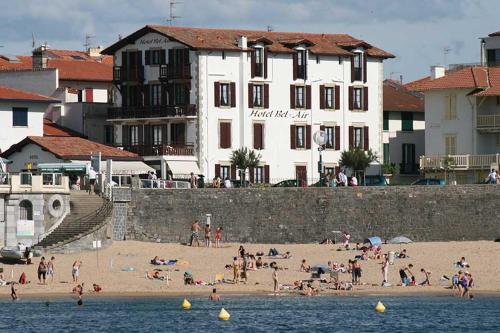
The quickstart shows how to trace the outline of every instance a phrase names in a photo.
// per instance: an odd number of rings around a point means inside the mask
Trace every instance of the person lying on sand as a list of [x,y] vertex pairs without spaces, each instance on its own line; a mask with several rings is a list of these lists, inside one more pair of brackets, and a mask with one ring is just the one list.
[[155,256],[151,261],[151,264],[156,265],[166,265],[167,263],[164,259],[160,259],[159,256]]
[[93,286],[94,293],[95,292],[97,293],[102,292],[102,287],[99,285],[94,283]]
[[471,266],[466,262],[465,257],[462,257],[460,261],[456,262],[456,267],[461,268],[468,268]]
[[147,278],[151,280],[157,279],[162,281],[166,278],[163,276],[161,276],[159,271],[151,271],[147,273]]

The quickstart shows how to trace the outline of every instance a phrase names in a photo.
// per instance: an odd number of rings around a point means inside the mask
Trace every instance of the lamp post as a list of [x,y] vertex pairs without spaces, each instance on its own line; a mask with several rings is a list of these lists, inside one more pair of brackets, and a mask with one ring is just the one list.
[[313,138],[314,142],[319,145],[318,146],[319,157],[318,166],[318,170],[320,178],[320,186],[323,186],[323,170],[322,151],[324,150],[324,146],[326,142],[326,138],[325,131],[319,130],[314,133]]

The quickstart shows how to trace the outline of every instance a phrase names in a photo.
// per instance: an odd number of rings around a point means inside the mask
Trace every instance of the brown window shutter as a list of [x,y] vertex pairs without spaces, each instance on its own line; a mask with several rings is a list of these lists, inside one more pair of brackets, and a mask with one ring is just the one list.
[[150,106],[151,104],[151,85],[144,85],[143,92],[143,100],[144,106]]
[[324,85],[320,85],[319,91],[320,93],[319,97],[320,101],[320,109],[325,109],[325,87]]
[[166,51],[167,50],[164,49],[160,50],[160,64],[165,64],[167,63],[166,58]]
[[336,110],[340,110],[340,86],[338,85],[336,85],[334,89],[335,89],[335,108]]
[[231,179],[236,179],[236,167],[237,169],[236,165],[231,165],[230,170]]
[[311,109],[311,85],[307,85],[306,88],[306,109]]
[[366,152],[369,148],[369,127],[367,126],[364,127],[363,140],[363,147]]
[[354,60],[354,56],[352,56],[350,57],[351,63],[351,82],[354,82],[355,73]]
[[189,54],[189,50],[190,49],[186,48],[182,50],[183,54],[183,64],[186,65],[190,64]]
[[349,88],[349,110],[353,110],[353,88],[351,85]]
[[220,126],[219,133],[219,144],[220,148],[228,148],[226,147],[227,141],[227,130],[226,123],[221,122],[219,126]]
[[264,60],[263,58],[264,64],[264,78],[267,79],[268,75],[268,49],[266,48],[264,48]]
[[290,85],[290,107],[291,109],[295,109],[295,85]]
[[122,67],[128,67],[128,63],[127,52],[122,52],[122,60],[121,58],[122,62],[121,63]]
[[161,125],[161,129],[162,141],[163,144],[167,144],[168,143],[167,130],[167,125],[165,124],[163,125]]
[[256,55],[255,50],[253,50],[250,52],[251,58],[251,78],[253,78],[255,77],[256,67]]
[[253,126],[253,141],[254,149],[262,149],[262,124],[256,123],[254,123]]
[[129,126],[127,125],[123,125],[122,128],[122,146],[128,146],[129,144]]
[[168,52],[168,64],[173,65],[174,63],[174,49],[169,49]]
[[236,95],[235,82],[231,82],[230,85],[230,103],[231,107],[236,107]]
[[[320,131],[325,131],[325,126],[324,125],[320,125]],[[326,144],[325,144],[321,146],[323,150],[324,149],[326,148]]]
[[311,149],[311,125],[306,125],[306,149]]
[[145,53],[145,65],[150,65],[150,50],[146,50]]
[[290,125],[290,149],[296,149],[296,132],[295,125]]
[[363,82],[366,83],[367,81],[367,60],[368,56],[366,50],[363,54]]
[[220,177],[220,174],[221,168],[220,164],[215,164],[215,177]]
[[335,150],[340,150],[340,126],[335,126]]
[[264,84],[264,108],[269,108],[269,86],[268,84]]
[[218,82],[214,82],[214,103],[215,107],[219,107],[220,105],[220,83]]
[[353,140],[354,130],[353,126],[349,126],[349,149],[352,149],[353,147]]
[[142,64],[142,51],[136,51],[137,63],[138,66],[141,66]]
[[252,167],[250,167],[249,170],[249,176],[250,180],[249,178],[250,183],[254,183],[254,175],[255,169]]
[[368,109],[368,87],[364,87],[363,94],[363,108],[366,112]]
[[270,183],[270,167],[269,165],[265,165],[264,168],[264,182],[266,183]]
[[231,123],[227,122],[229,123],[225,123],[226,131],[226,140],[225,144],[226,148],[231,148],[232,144],[231,127]]
[[253,108],[253,85],[252,83],[248,83],[248,106],[249,108]]
[[293,80],[296,80],[297,78],[297,77],[298,57],[296,53],[294,54],[293,55]]

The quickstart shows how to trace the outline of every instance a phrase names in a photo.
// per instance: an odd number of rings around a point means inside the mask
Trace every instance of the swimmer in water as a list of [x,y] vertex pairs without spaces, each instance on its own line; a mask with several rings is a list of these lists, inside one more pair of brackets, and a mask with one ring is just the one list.
[[220,301],[220,297],[217,293],[216,288],[213,288],[212,294],[209,296],[209,300],[214,301]]

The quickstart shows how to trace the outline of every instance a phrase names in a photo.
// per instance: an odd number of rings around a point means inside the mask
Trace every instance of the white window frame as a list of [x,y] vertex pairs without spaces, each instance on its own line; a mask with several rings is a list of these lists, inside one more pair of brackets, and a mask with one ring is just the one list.
[[[221,82],[220,85],[220,106],[229,107],[231,104],[231,94],[230,83],[225,82]],[[223,99],[226,98],[226,100]]]
[[257,108],[263,108],[264,106],[264,85],[258,84],[254,84],[253,87],[253,106]]
[[[305,149],[306,147],[306,126],[304,125],[296,125],[295,128],[295,144],[296,148],[301,149]],[[298,134],[300,133],[301,135]],[[300,142],[301,144],[298,143]]]
[[129,143],[131,146],[135,146],[139,144],[139,125],[131,125],[129,128]]
[[152,144],[154,145],[158,145],[162,144],[162,126],[160,125],[152,125],[151,131],[152,133]]
[[[353,94],[352,98],[353,102],[353,109],[356,110],[363,110],[363,88],[361,87],[353,87]],[[359,103],[357,103],[357,99],[359,96]],[[359,95],[358,93],[359,91]]]
[[221,165],[220,168],[220,175],[222,180],[225,180],[227,178],[231,179],[231,166],[229,165]]
[[325,108],[328,109],[335,109],[335,87],[330,86],[326,86],[325,89]]
[[[358,127],[354,126],[353,129],[353,146],[354,148],[365,149],[365,147],[363,147],[364,143],[364,127]],[[359,138],[359,143],[358,141]],[[359,137],[358,135],[359,133]]]
[[[306,107],[306,87],[301,85],[296,85],[295,88],[295,108],[298,109],[305,109]],[[301,92],[299,95],[299,91]],[[300,105],[299,103],[300,100]]]
[[161,85],[159,84],[152,84],[151,87],[151,105],[156,106],[158,106],[162,104],[161,95],[162,95],[161,91]]
[[455,134],[445,134],[444,137],[445,155],[456,155],[457,153],[457,135]]
[[[326,126],[324,127],[325,135],[326,139],[325,144],[326,149],[335,149],[335,126]],[[331,134],[331,140],[329,140],[329,134]],[[331,145],[330,146],[329,141],[331,141]],[[329,133],[330,132],[332,133]]]
[[254,183],[264,183],[265,177],[264,172],[264,167],[262,166],[258,166],[254,168]]

